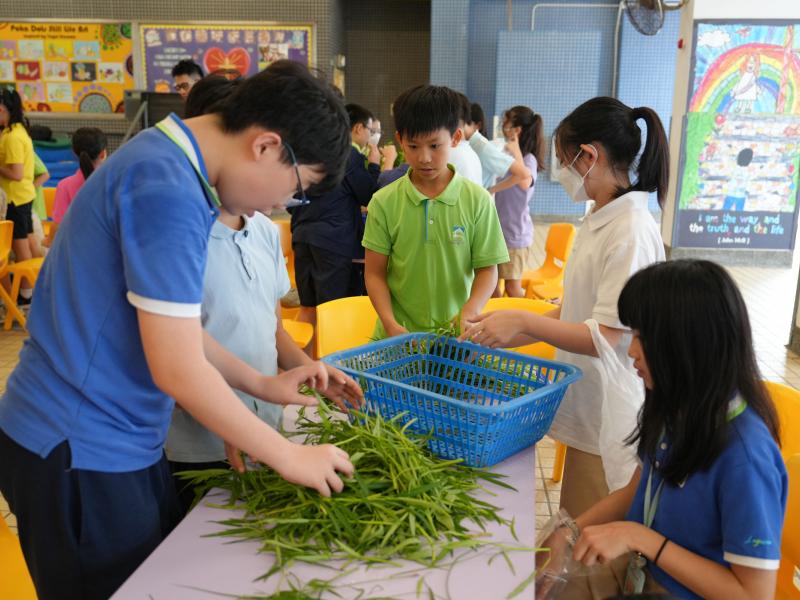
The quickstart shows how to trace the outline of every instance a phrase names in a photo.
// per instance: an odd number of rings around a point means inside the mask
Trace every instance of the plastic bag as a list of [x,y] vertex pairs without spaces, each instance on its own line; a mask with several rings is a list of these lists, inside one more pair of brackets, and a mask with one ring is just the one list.
[[628,445],[625,441],[637,428],[638,413],[644,400],[644,388],[642,380],[631,372],[620,360],[617,354],[600,331],[597,321],[590,319],[585,322],[591,332],[601,365],[600,372],[603,382],[602,390],[601,419],[599,435],[599,448],[609,493],[628,485],[638,463],[636,447]]
[[553,515],[540,531],[537,537],[537,542],[535,592],[535,600],[554,600],[558,598],[569,578],[579,572],[583,571],[584,567],[572,558],[573,549],[578,537],[577,527],[567,511],[562,508],[557,514]]

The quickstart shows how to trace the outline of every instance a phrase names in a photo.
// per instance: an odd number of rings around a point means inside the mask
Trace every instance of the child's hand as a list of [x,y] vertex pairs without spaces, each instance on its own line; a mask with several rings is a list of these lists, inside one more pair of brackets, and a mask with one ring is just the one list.
[[240,449],[227,442],[224,442],[224,447],[226,455],[232,469],[233,469],[240,473],[244,473],[246,470],[246,465],[242,453]]
[[388,169],[394,168],[393,167],[398,155],[397,150],[393,144],[388,144],[380,148],[380,154],[382,155],[384,162],[384,166]]
[[387,337],[393,337],[409,333],[409,331],[403,326],[396,323],[392,323],[387,327],[385,327]]
[[517,137],[512,133],[509,138],[507,138],[505,146],[505,150],[510,154],[516,158],[522,158],[521,150],[519,144]]
[[328,372],[320,361],[313,364],[295,368],[273,377],[263,377],[263,393],[258,396],[263,400],[280,405],[316,406],[317,402],[315,397],[299,393],[298,389],[304,384],[313,389],[320,390],[327,388],[329,384]]
[[367,147],[368,149],[368,162],[375,164],[380,164],[380,160],[381,154],[377,146],[377,145],[369,143]]
[[335,446],[329,444],[317,446],[306,446],[298,444],[290,443],[290,449],[283,456],[279,464],[271,465],[287,481],[315,489],[323,496],[328,497],[334,492],[341,492],[344,485],[337,472],[348,478],[353,476],[355,470],[346,452]]
[[481,345],[492,348],[507,347],[512,339],[522,331],[521,326],[522,321],[519,317],[519,311],[505,310],[485,313],[474,317],[458,338],[459,342],[468,340]]
[[636,528],[644,526],[633,522],[619,521],[595,526],[588,526],[583,529],[574,549],[573,558],[587,566],[591,566],[597,563],[602,564],[607,564],[619,556],[638,549],[632,538],[636,536]]
[[363,406],[364,402],[363,392],[360,386],[350,377],[338,369],[330,365],[324,364],[328,374],[328,387],[318,390],[335,403],[340,410],[347,412],[349,407],[356,408]]

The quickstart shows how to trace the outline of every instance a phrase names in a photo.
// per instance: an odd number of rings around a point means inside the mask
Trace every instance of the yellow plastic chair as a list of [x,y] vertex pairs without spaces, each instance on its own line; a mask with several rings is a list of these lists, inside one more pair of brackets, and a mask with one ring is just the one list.
[[0,516],[0,598],[19,600],[37,600],[36,592],[21,550],[19,539],[10,530],[4,519]]
[[[523,298],[499,297],[501,298],[490,298],[485,307],[484,312],[503,310],[523,310],[532,312],[538,314],[542,314],[556,309],[552,304],[538,300]],[[542,342],[539,342],[515,348],[511,348],[513,351],[528,355],[551,360],[555,358],[555,348],[548,344]]]
[[563,296],[563,280],[558,282],[552,281],[536,284],[530,284],[526,289],[526,298],[534,298],[543,300],[551,303],[560,302]]
[[368,296],[357,296],[338,299],[317,305],[316,356],[320,358],[332,353],[356,347],[370,342],[372,337],[377,318],[377,314]]
[[789,490],[781,546],[781,559],[778,576],[775,600],[797,600],[800,596],[800,454],[796,454],[788,458],[787,465],[789,484]]
[[314,331],[313,326],[309,323],[308,323],[285,318],[281,320],[284,328],[298,347],[302,349],[306,347],[312,339]]
[[37,258],[15,263],[9,263],[13,234],[13,222],[6,220],[0,222],[0,279],[4,278],[9,275],[13,275],[12,289],[10,293],[0,284],[0,299],[6,307],[6,315],[4,323],[4,330],[10,330],[14,320],[18,321],[22,327],[26,328],[26,318],[16,305],[22,278],[27,279],[31,285],[35,284],[43,259]]
[[777,382],[765,381],[766,386],[778,414],[781,431],[781,452],[785,461],[796,454],[800,454],[800,391],[786,385]]
[[551,283],[562,284],[565,266],[573,247],[576,230],[573,224],[565,223],[554,223],[550,225],[545,245],[546,257],[541,267],[532,271],[526,271],[523,275],[521,284],[526,290],[526,297],[534,299],[542,299],[544,296],[536,296],[533,287],[539,285]]
[[42,225],[45,236],[49,236],[52,227],[54,223],[52,220],[56,193],[56,188],[52,187],[44,187],[43,190],[47,220],[42,222]]

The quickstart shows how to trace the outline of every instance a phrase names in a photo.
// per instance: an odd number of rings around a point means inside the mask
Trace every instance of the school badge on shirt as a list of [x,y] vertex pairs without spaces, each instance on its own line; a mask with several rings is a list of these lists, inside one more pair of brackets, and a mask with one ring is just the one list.
[[451,234],[451,243],[456,244],[461,244],[465,242],[466,238],[466,232],[465,227],[458,225],[452,227]]

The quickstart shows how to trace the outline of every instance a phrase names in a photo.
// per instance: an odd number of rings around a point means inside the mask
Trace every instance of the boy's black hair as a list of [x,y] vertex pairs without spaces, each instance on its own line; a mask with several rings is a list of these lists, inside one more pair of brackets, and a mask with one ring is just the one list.
[[99,128],[91,127],[84,127],[76,130],[72,137],[72,150],[79,159],[79,165],[82,173],[86,179],[93,173],[94,169],[93,161],[107,148],[107,139],[105,135]]
[[644,403],[639,413],[637,428],[627,442],[637,443],[640,456],[653,464],[663,434],[670,442],[669,458],[657,470],[670,485],[676,486],[694,473],[708,469],[726,448],[731,430],[727,415],[730,401],[738,393],[764,422],[771,435],[779,443],[779,424],[774,406],[761,379],[753,348],[751,328],[745,303],[734,281],[724,268],[712,262],[700,260],[673,260],[652,265],[634,274],[624,287],[618,301],[618,312],[621,323],[633,330],[638,337],[653,381],[653,389],[646,390]]
[[485,114],[480,103],[472,103],[470,109],[470,118],[468,122],[471,124],[480,124],[479,131],[484,137],[488,137],[487,134]]
[[0,104],[6,107],[10,116],[8,126],[9,128],[16,123],[21,123],[27,129],[29,125],[24,115],[21,96],[15,89],[11,89],[0,87]]
[[[310,195],[319,195],[337,185],[342,180],[351,145],[349,123],[343,103],[335,94],[328,83],[313,76],[305,66],[291,60],[279,60],[262,71],[244,80],[231,95],[230,99],[214,111],[221,116],[223,129],[229,133],[239,133],[251,127],[258,127],[278,133],[286,144],[290,145],[299,164],[319,167],[325,175],[321,182],[305,191]],[[289,153],[283,152],[283,164],[292,164]]]
[[744,148],[738,153],[737,158],[737,165],[744,167],[749,166],[752,161],[754,154],[752,148]]
[[351,130],[355,127],[356,124],[361,124],[366,128],[369,124],[369,120],[374,120],[374,115],[367,109],[360,105],[351,103],[345,105]]
[[[631,108],[614,98],[606,97],[597,97],[584,102],[561,121],[554,133],[556,147],[571,158],[577,155],[579,146],[583,144],[601,143],[605,150],[610,164],[616,171],[627,173],[631,170],[636,170],[637,178],[628,189],[620,188],[616,190],[618,196],[630,191],[657,192],[658,203],[662,206],[666,198],[669,178],[669,147],[668,140],[659,116],[653,109],[646,107]],[[642,145],[642,131],[636,122],[640,119],[646,122],[647,130],[644,148],[639,157],[639,151]]]
[[53,139],[52,131],[50,127],[42,125],[31,125],[28,132],[30,137],[34,141],[52,141]]
[[243,78],[230,79],[222,75],[208,75],[196,83],[191,89],[187,97],[184,108],[184,118],[192,118],[205,114],[215,112],[218,106],[229,98],[235,89],[243,82]]
[[200,78],[204,76],[202,68],[192,60],[188,59],[184,59],[175,64],[172,69],[171,72],[172,77],[174,78],[180,75],[193,76]]
[[459,120],[466,124],[471,122],[471,104],[468,98],[465,94],[459,92],[455,92],[457,93],[461,103],[461,108],[460,113]]
[[394,101],[393,108],[396,132],[402,137],[413,138],[420,135],[429,134],[444,128],[452,135],[458,129],[462,108],[462,103],[458,92],[443,86],[436,86],[424,84],[413,87],[405,91]]

